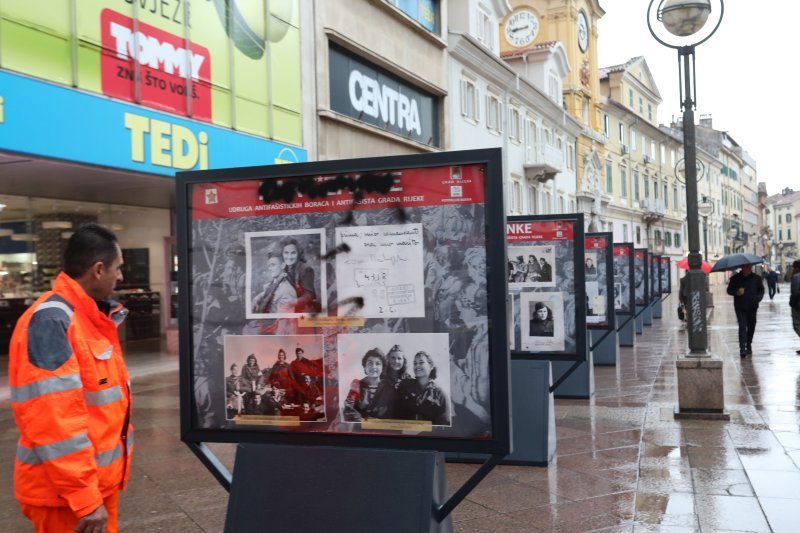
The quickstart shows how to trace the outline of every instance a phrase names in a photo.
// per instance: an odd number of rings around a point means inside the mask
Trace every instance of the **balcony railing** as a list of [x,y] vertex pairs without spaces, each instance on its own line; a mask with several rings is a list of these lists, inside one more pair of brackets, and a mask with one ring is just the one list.
[[546,181],[555,177],[555,175],[562,171],[564,166],[564,156],[562,152],[555,147],[546,144],[529,147],[526,151],[526,161],[524,166],[526,171],[526,178],[542,181]]
[[643,198],[645,199],[640,200],[640,206],[643,212],[643,218],[647,220],[650,219],[659,219],[666,215],[666,208],[663,200],[659,199]]

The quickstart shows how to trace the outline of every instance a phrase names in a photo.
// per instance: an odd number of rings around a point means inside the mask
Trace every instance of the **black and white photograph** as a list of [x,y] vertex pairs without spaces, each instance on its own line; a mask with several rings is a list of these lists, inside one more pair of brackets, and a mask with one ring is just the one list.
[[660,271],[661,275],[661,290],[662,294],[670,293],[670,270],[671,266],[668,258],[662,258]]
[[585,254],[584,265],[585,263],[585,278],[587,282],[590,281],[597,280],[598,273],[598,269],[597,267],[598,263],[597,252],[586,251]]
[[325,254],[325,238],[323,229],[303,230],[262,231],[245,233],[246,271],[246,302],[248,319],[289,318],[316,314],[327,308],[326,265],[322,258]]
[[[421,222],[401,224],[364,226],[337,227],[335,231],[335,242],[338,250],[346,244],[348,251],[338,253],[335,260],[336,272],[336,285],[339,302],[343,303],[339,310],[340,314],[348,313],[370,318],[425,317],[425,301],[423,229]],[[357,310],[352,310],[347,303],[358,298],[363,299],[363,306]]]
[[606,318],[606,299],[604,289],[605,285],[600,285],[599,281],[588,281],[585,283],[586,289],[586,318],[587,324],[596,324],[605,322]]
[[564,304],[562,292],[520,292],[520,299],[522,332],[521,341],[521,347],[523,351],[536,352],[553,352],[564,351],[565,346],[564,337],[565,333],[564,322]]
[[[378,419],[388,423],[392,420],[426,422],[433,426],[450,426],[452,418],[449,343],[449,335],[445,333],[419,334],[411,333],[401,334],[340,334],[337,339],[340,410],[342,422],[357,423]],[[407,426],[409,430],[414,431],[414,426]]]
[[653,255],[649,255],[650,261],[650,298],[652,302],[660,298],[660,257]]
[[645,292],[646,287],[644,282],[645,280],[645,269],[646,267],[644,258],[634,257],[634,280],[635,302],[637,306],[642,305],[646,305]]
[[630,313],[630,285],[629,281],[630,273],[630,260],[628,255],[614,255],[614,275],[615,297],[615,311],[622,313]]
[[556,255],[554,247],[549,245],[509,245],[507,250],[508,258],[508,282],[510,287],[556,287],[555,273],[556,265]]
[[224,340],[224,353],[226,408],[226,419],[235,421],[236,425],[259,425],[270,422],[287,424],[292,420],[299,422],[326,422],[323,358],[323,337],[319,335],[225,335]]

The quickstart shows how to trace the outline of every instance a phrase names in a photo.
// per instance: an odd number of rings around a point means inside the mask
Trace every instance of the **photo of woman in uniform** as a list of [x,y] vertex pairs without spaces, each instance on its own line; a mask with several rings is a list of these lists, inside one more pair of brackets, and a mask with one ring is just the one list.
[[[327,306],[326,271],[324,257],[324,230],[295,230],[252,232],[245,233],[246,264],[247,319],[272,319],[297,317],[318,313]],[[277,321],[279,326],[285,322],[286,328],[273,328],[265,333],[286,335],[296,332],[290,321]]]
[[548,306],[541,302],[536,302],[532,314],[531,312],[533,318],[529,321],[529,335],[539,337],[543,336],[550,337],[554,336],[554,328],[552,311]]

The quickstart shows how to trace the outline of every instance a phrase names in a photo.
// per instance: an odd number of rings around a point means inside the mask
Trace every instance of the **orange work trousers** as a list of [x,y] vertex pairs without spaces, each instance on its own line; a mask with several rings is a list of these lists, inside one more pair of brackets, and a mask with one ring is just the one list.
[[[79,520],[69,507],[53,507],[35,506],[21,503],[22,512],[34,524],[36,533],[73,533]],[[107,533],[118,533],[117,525],[119,492],[117,491],[104,499],[103,503],[108,514],[108,522]]]

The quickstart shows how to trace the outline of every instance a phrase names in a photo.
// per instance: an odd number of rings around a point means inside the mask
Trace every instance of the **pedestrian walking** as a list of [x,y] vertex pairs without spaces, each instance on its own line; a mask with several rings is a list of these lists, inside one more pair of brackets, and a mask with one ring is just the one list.
[[752,355],[752,341],[756,325],[756,318],[759,305],[764,295],[764,288],[762,278],[754,274],[752,264],[742,265],[740,272],[732,276],[727,287],[727,294],[734,296],[734,307],[738,323],[738,332],[740,356],[745,357]]
[[9,361],[9,380],[14,417],[20,433],[16,454],[14,478],[15,495],[25,516],[32,521],[37,533],[85,532],[117,532],[118,493],[123,490],[129,475],[133,439],[129,377],[122,353],[117,329],[128,312],[121,305],[110,300],[116,284],[122,280],[122,255],[115,234],[98,224],[83,224],[70,236],[64,255],[64,265],[51,290],[39,297],[17,322],[10,344]]
[[766,277],[768,288],[768,292],[770,300],[773,300],[777,290],[778,276],[777,272],[770,266],[766,266]]
[[[800,259],[794,261],[792,266],[793,268],[791,281],[790,300],[793,328],[796,334],[800,337]],[[795,352],[800,356],[800,349]]]

